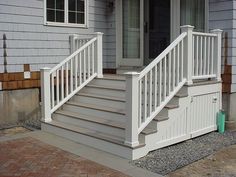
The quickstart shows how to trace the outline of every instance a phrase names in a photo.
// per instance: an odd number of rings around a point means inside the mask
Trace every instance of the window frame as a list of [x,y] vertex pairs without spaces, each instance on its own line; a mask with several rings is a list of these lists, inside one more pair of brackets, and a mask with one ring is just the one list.
[[62,22],[53,22],[47,21],[47,0],[44,0],[44,25],[48,26],[52,26],[67,27],[75,27],[86,28],[90,27],[88,25],[89,19],[88,21],[89,7],[89,3],[88,1],[90,0],[84,0],[85,6],[84,14],[85,18],[84,20],[84,24],[69,23],[68,20],[69,22],[69,13],[68,4],[68,0],[64,0],[64,20],[66,21]]

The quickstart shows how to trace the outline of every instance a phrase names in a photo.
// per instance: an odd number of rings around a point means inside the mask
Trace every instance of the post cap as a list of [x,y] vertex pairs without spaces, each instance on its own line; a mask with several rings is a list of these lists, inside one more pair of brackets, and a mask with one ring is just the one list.
[[95,32],[96,35],[103,35],[105,33],[99,32]]
[[179,27],[182,29],[189,28],[190,29],[194,29],[194,26],[188,25],[184,25]]
[[48,67],[43,67],[45,68],[40,68],[41,71],[50,70],[52,69]]
[[133,71],[129,71],[131,72],[126,72],[123,74],[128,75],[139,75],[140,73]]
[[213,33],[222,33],[224,31],[220,29],[214,29],[210,31]]

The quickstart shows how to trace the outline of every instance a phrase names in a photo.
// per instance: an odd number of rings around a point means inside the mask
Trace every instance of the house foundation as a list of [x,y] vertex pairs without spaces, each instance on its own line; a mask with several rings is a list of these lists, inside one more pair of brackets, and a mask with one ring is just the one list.
[[34,89],[10,90],[2,91],[0,93],[0,113],[1,111],[0,118],[0,125],[18,124],[19,123],[34,124],[32,125],[36,126],[35,124],[40,121],[41,117],[39,101],[39,89],[36,88]]

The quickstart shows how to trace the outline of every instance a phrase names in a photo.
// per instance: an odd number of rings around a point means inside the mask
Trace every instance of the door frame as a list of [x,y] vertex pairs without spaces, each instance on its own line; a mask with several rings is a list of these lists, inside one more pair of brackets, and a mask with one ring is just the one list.
[[[140,22],[140,35],[141,40],[140,49],[140,55],[141,59],[138,60],[132,59],[133,61],[126,60],[122,59],[123,52],[122,49],[122,38],[123,40],[122,33],[122,0],[116,0],[115,3],[115,10],[116,16],[115,14],[116,20],[116,66],[117,68],[121,66],[143,66],[144,62],[144,46],[145,48],[144,41],[144,24],[144,2],[146,2],[146,0],[140,0],[140,13],[141,11],[140,17],[141,15]],[[180,32],[180,0],[170,0],[170,24],[170,42],[172,42],[175,38],[179,36]],[[205,30],[208,31],[209,27],[209,0],[205,0],[205,8],[206,6],[205,13]]]
[[123,22],[122,24],[123,16],[123,7],[122,0],[116,0],[116,8],[115,14],[116,12],[116,66],[117,68],[121,66],[143,66],[143,60],[144,56],[143,51],[143,44],[144,46],[143,38],[144,28],[143,30],[144,22],[144,15],[143,10],[144,0],[139,0],[140,2],[140,58],[137,59],[133,58],[123,58]]

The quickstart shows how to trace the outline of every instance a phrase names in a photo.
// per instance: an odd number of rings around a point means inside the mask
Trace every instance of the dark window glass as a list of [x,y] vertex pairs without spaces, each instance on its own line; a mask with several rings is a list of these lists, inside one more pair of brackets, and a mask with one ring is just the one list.
[[80,24],[84,24],[84,13],[77,13],[77,23]]
[[64,11],[56,11],[56,22],[64,22]]
[[76,0],[70,0],[68,1],[69,7],[69,11],[76,11]]
[[84,5],[84,0],[77,0],[77,11],[84,12],[84,8],[85,4]]
[[64,10],[64,0],[56,0],[56,9]]
[[69,23],[76,23],[76,13],[74,12],[69,12]]
[[55,22],[55,11],[53,10],[47,10],[47,21]]
[[55,0],[47,0],[47,8],[49,8],[54,9],[55,7]]
[[[84,24],[85,22],[85,1],[83,0],[68,0],[68,22],[71,23]],[[54,22],[58,22],[62,23],[65,22],[65,10],[64,12],[65,6],[65,0],[47,0],[47,21]]]

